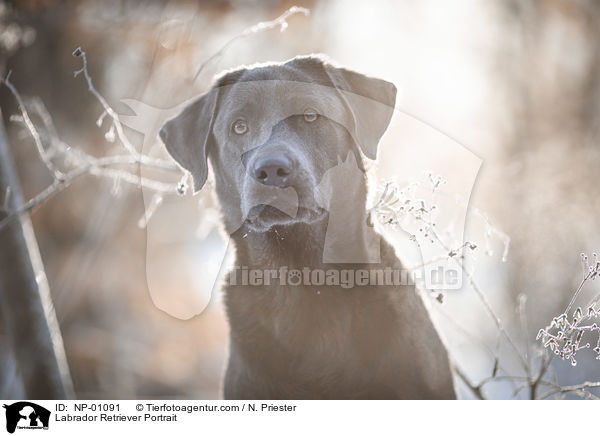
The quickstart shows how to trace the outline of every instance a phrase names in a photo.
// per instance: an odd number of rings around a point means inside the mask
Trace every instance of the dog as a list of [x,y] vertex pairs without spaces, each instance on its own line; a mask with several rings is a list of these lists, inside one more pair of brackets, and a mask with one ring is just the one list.
[[[288,61],[233,69],[217,77],[211,89],[162,126],[159,135],[173,159],[193,176],[195,193],[202,189],[211,166],[226,229],[235,247],[236,259],[224,286],[225,305],[230,327],[229,357],[223,388],[225,399],[455,399],[453,376],[447,352],[430,319],[422,299],[413,285],[366,283],[365,271],[403,269],[391,245],[377,232],[366,209],[367,193],[367,163],[376,159],[377,146],[392,117],[397,92],[394,84],[334,65],[323,56],[299,56]],[[329,278],[362,270],[362,286],[344,286]],[[239,278],[249,271],[251,280],[263,271],[276,272],[275,276],[264,275],[260,287]],[[334,272],[326,281],[316,271]],[[290,272],[288,281],[282,280],[281,272]]]

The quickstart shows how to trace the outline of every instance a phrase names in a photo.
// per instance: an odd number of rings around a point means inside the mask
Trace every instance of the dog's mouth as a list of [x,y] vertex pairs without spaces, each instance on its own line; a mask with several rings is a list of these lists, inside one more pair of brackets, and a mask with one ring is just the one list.
[[246,221],[252,230],[261,232],[265,232],[275,226],[290,226],[301,223],[310,224],[317,222],[325,216],[327,212],[325,209],[318,207],[313,208],[300,206],[295,217],[291,217],[282,211],[272,206],[261,204],[253,207],[249,213]]

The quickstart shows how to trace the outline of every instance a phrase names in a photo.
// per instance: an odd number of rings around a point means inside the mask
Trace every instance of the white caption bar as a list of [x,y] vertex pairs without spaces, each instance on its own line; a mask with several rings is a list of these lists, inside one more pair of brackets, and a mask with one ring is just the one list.
[[[259,434],[263,435],[314,434],[417,434],[505,435],[515,431],[535,430],[536,435],[546,429],[558,435],[570,430],[569,420],[545,418],[555,402],[530,402],[503,401],[499,402],[405,401],[185,401],[141,400],[119,401],[0,401],[5,406],[0,415],[0,434],[13,434],[21,436],[80,435],[133,434],[187,434],[193,430],[195,435],[213,431],[225,434]],[[585,417],[586,408],[592,417],[597,406],[592,402],[560,402],[561,416],[569,415],[569,410]]]

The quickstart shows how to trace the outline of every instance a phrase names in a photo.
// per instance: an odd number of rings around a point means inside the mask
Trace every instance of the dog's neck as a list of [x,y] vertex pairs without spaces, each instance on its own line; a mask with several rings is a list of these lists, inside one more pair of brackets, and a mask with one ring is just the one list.
[[[235,265],[263,269],[277,269],[281,267],[287,267],[291,269],[314,268],[322,268],[326,264],[363,263],[362,259],[372,259],[371,262],[378,262],[379,252],[374,256],[374,248],[378,250],[379,245],[372,242],[379,241],[380,236],[368,225],[367,213],[364,209],[344,216],[352,218],[341,221],[330,214],[326,214],[321,220],[308,224],[302,222],[284,226],[274,226],[267,231],[261,232],[254,231],[245,224],[231,236],[235,245],[238,259],[244,259],[249,265]],[[352,260],[347,259],[348,254],[352,255]]]
[[237,259],[244,259],[250,264],[238,266],[247,266],[253,268],[278,268],[285,266],[289,268],[318,267],[321,262],[327,226],[327,217],[313,224],[300,223],[284,226],[274,226],[265,232],[258,232],[250,229],[245,225],[232,235],[237,254]]

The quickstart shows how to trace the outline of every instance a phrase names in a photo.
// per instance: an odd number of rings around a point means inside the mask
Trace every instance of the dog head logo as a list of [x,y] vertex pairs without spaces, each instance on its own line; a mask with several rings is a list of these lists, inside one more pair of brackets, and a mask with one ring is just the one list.
[[16,429],[48,429],[50,416],[51,412],[43,407],[31,402],[22,401],[8,405],[4,405],[6,418],[6,428],[9,433],[14,433]]
[[[155,147],[153,139],[165,118],[171,118],[160,130],[160,137],[171,157],[192,177],[194,193],[200,193],[201,202],[184,201],[162,202],[160,210],[151,221],[144,221],[148,231],[147,272],[149,291],[155,305],[178,318],[187,319],[201,312],[208,304],[212,291],[218,288],[234,251],[232,241],[246,243],[271,233],[286,241],[293,225],[325,235],[325,240],[311,246],[323,245],[320,259],[323,264],[378,264],[380,260],[379,236],[365,228],[374,226],[374,220],[367,210],[367,168],[378,156],[378,144],[395,114],[392,134],[397,150],[391,176],[399,175],[406,179],[420,168],[435,170],[447,167],[448,156],[468,162],[464,169],[466,183],[460,185],[460,197],[468,199],[481,161],[457,143],[409,114],[395,109],[396,89],[391,83],[338,67],[319,57],[298,57],[287,62],[245,67],[223,73],[205,94],[169,110],[160,111],[138,102],[126,101],[138,115],[126,117],[125,124],[145,133],[144,146]],[[191,249],[191,240],[176,232],[185,228],[174,221],[190,226],[199,221],[197,236],[204,248],[194,245],[194,252],[205,252],[208,243],[212,254],[190,263],[190,256],[176,253],[164,236],[166,227],[176,229],[168,232]],[[206,222],[219,222],[209,214],[211,207],[221,209],[224,228],[231,239],[216,241],[222,237],[206,231]],[[407,240],[422,230],[418,227],[395,232],[393,237],[413,251],[414,243]],[[172,276],[163,280],[156,265],[167,263],[183,285],[175,287]],[[173,296],[173,289],[190,289],[190,280],[199,286],[192,295]],[[154,212],[155,193],[143,190],[144,200]],[[420,165],[413,163],[414,155],[427,155],[431,160]],[[465,220],[454,219],[461,237]],[[206,192],[216,189],[219,205]],[[204,189],[209,172],[209,163],[212,170],[209,189]],[[439,257],[436,253],[427,253],[427,259]],[[420,259],[413,259],[414,264],[426,263]],[[466,209],[456,212],[466,216]]]

